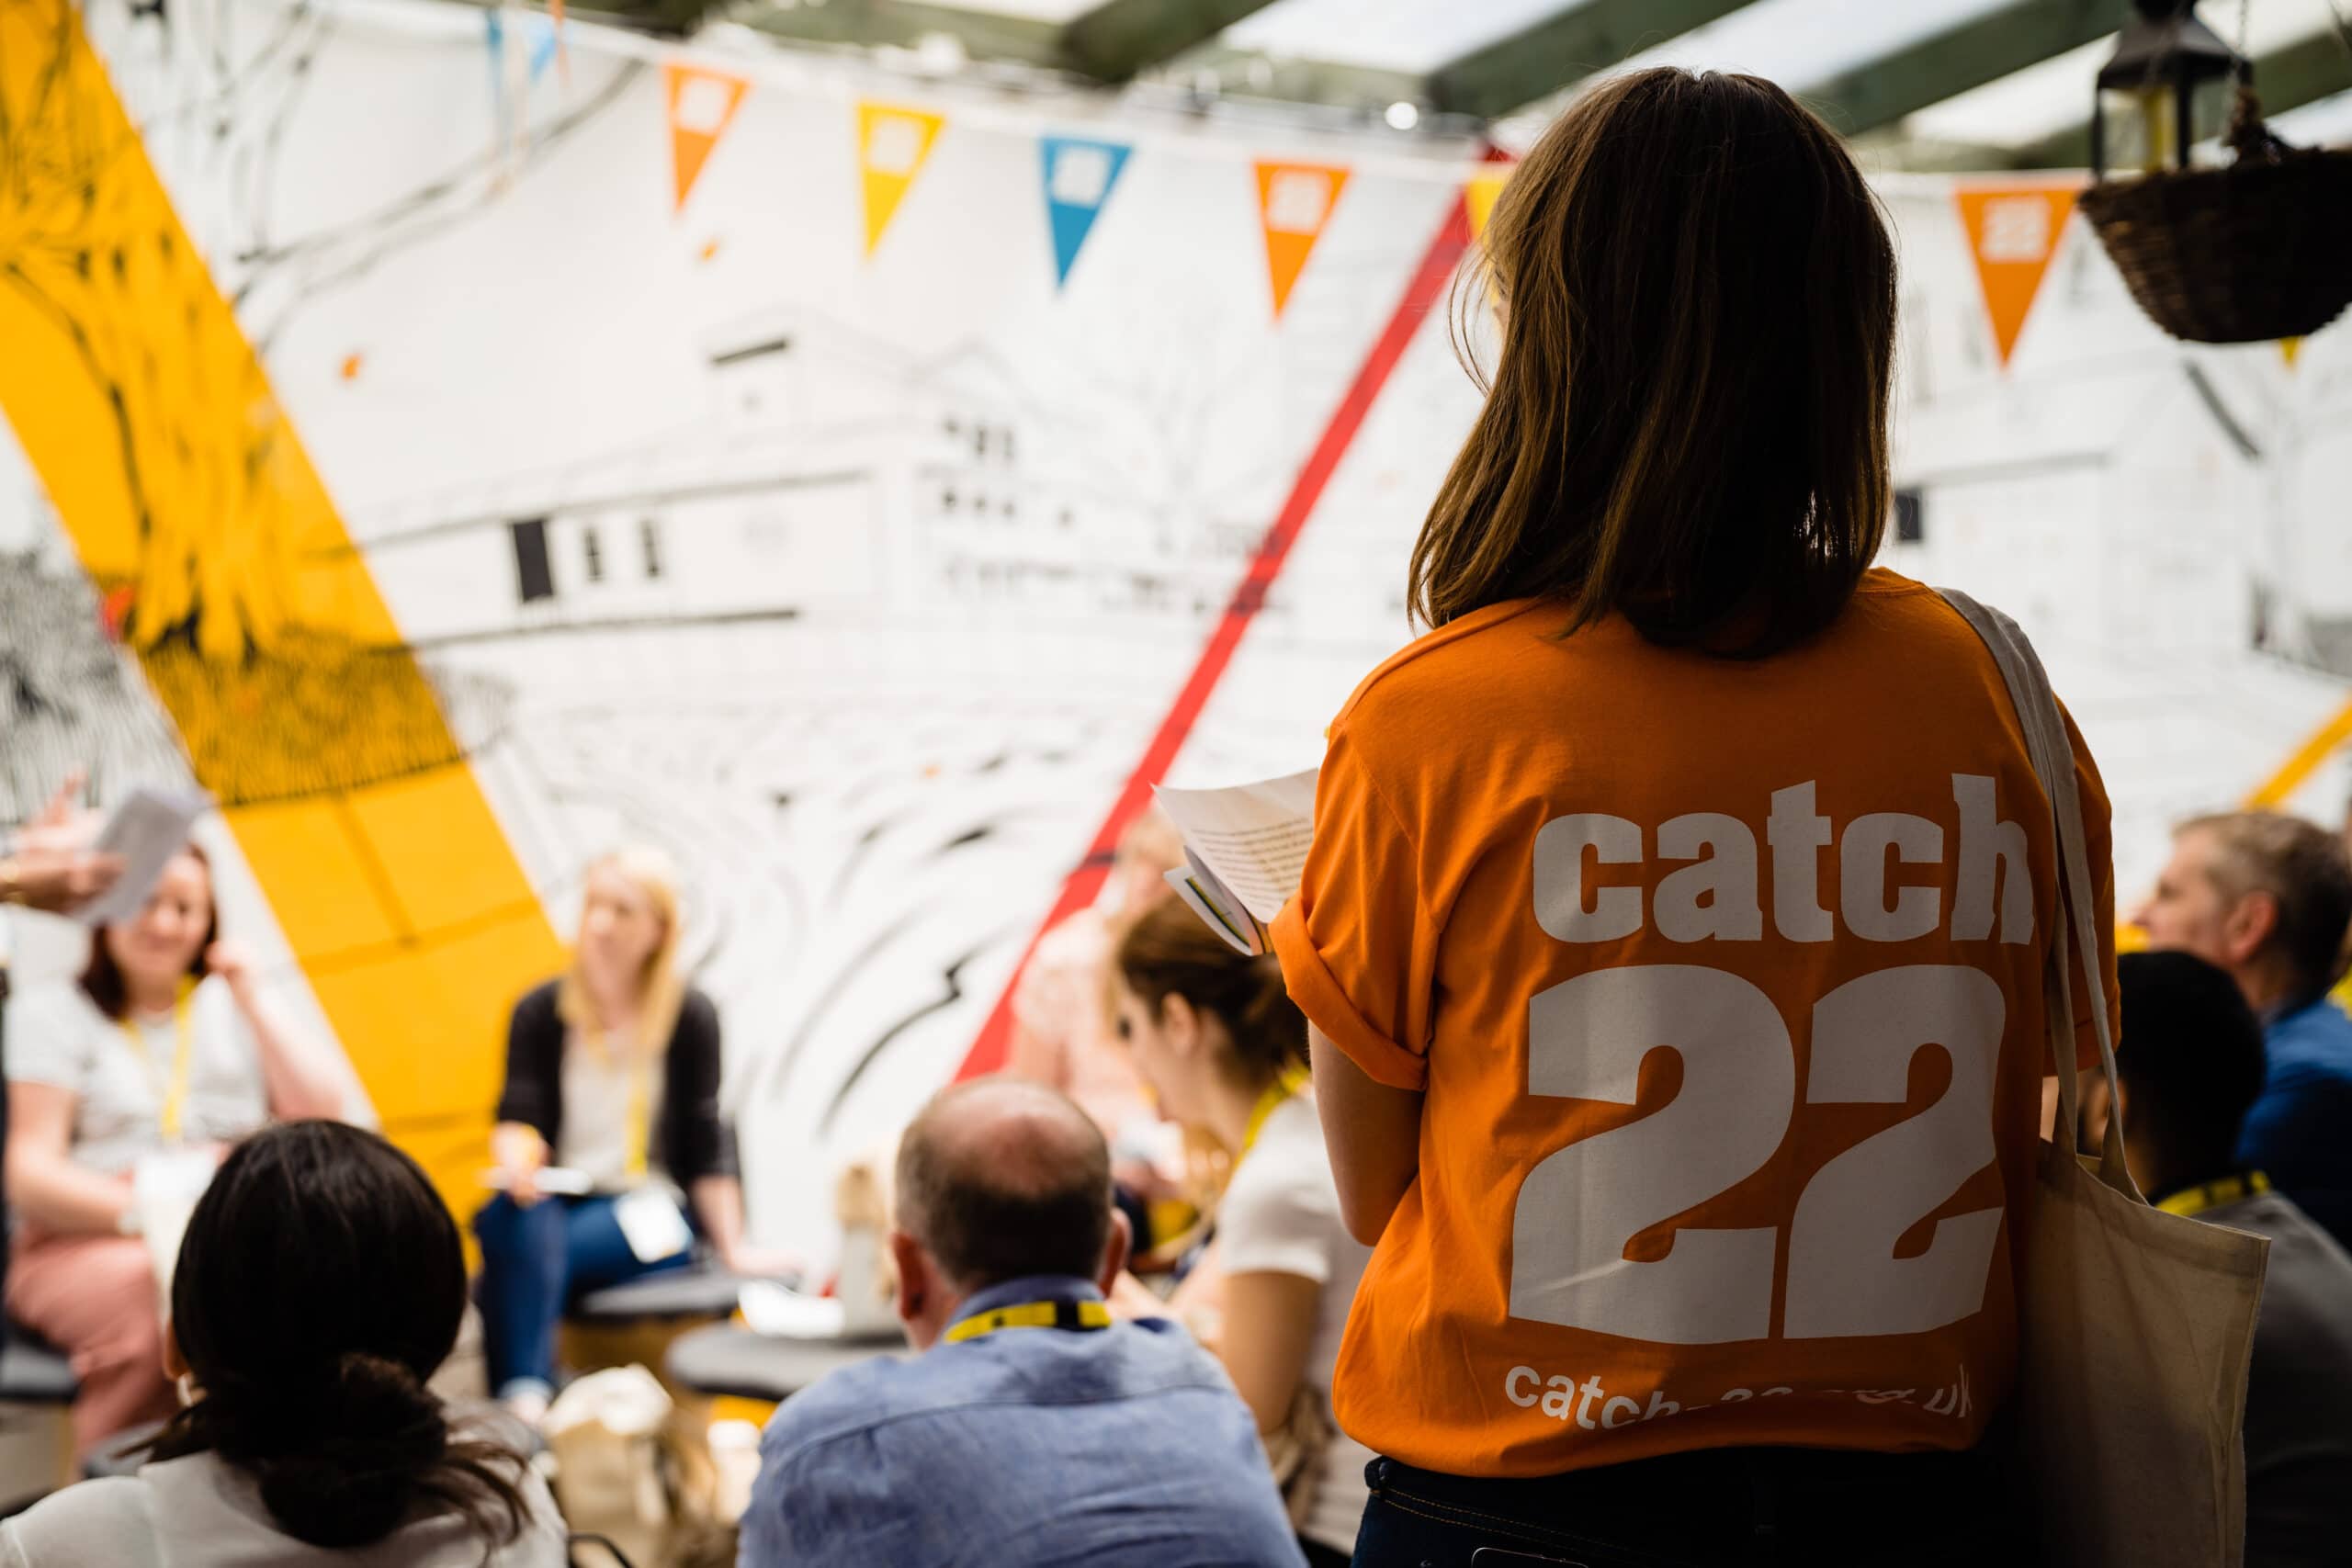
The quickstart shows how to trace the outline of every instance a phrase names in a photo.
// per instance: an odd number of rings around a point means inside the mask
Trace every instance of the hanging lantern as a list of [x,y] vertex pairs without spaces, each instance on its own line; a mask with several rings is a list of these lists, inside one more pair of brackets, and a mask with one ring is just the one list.
[[2117,50],[2098,73],[2091,126],[2094,174],[2099,179],[2188,168],[2194,149],[2211,142],[2223,132],[2234,82],[2250,73],[2250,67],[2197,17],[2193,0],[2134,0],[2135,16],[2120,35]]
[[2091,132],[2096,182],[2080,198],[2081,209],[2140,306],[2165,331],[2186,341],[2243,343],[2307,335],[2352,304],[2352,151],[2303,150],[2287,146],[2264,123],[2247,62],[2199,21],[2190,0],[2133,0],[2138,14],[2098,76]]

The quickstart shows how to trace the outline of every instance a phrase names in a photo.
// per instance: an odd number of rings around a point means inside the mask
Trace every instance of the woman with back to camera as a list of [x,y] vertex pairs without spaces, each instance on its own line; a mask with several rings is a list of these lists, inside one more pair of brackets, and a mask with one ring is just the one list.
[[464,1261],[457,1225],[415,1163],[375,1134],[332,1122],[295,1122],[260,1132],[231,1153],[189,1219],[174,1276],[165,1364],[192,1389],[190,1401],[154,1440],[138,1475],[90,1481],[58,1493],[0,1528],[0,1568],[283,1568],[332,1563],[356,1568],[564,1568],[566,1534],[546,1487],[508,1446],[454,1427],[424,1382],[454,1348],[467,1297]]
[[[1500,343],[1488,398],[1422,529],[1408,597],[1430,631],[1369,676],[1332,725],[1303,886],[1273,932],[1289,990],[1310,1020],[1318,1103],[1350,1228],[1378,1247],[1358,1295],[1334,1386],[1340,1424],[1378,1452],[1357,1562],[1458,1568],[1488,1548],[1487,1562],[1911,1563],[2007,1561],[2015,1531],[1981,1438],[2013,1391],[2018,1332],[2015,1275],[2048,1055],[2042,983],[2059,893],[2050,815],[1998,670],[1967,623],[1928,589],[1871,567],[1889,505],[1887,420],[1896,296],[1893,251],[1874,199],[1835,136],[1775,85],[1752,78],[1657,69],[1601,83],[1561,118],[1512,175],[1484,239]],[[2074,759],[2104,933],[2113,929],[2107,802],[2078,737]]]
[[1204,1336],[1253,1412],[1277,1468],[1311,1568],[1346,1564],[1364,1506],[1366,1450],[1332,1428],[1329,1393],[1341,1335],[1369,1252],[1346,1230],[1306,1074],[1304,1020],[1285,994],[1275,961],[1240,957],[1179,901],[1170,898],[1152,905],[1122,933],[1114,951],[1116,1028],[1166,1115],[1220,1142],[1232,1156],[1231,1173],[1216,1208],[1215,1248],[1222,1276],[1217,1327]]
[[[491,1387],[520,1418],[536,1424],[553,1393],[556,1325],[572,1295],[689,1263],[692,1239],[671,1186],[684,1192],[723,1267],[745,1275],[784,1271],[789,1260],[746,1244],[733,1139],[719,1112],[721,1050],[718,1011],[708,998],[687,984],[676,964],[684,916],[676,871],[661,852],[638,846],[611,852],[589,864],[572,969],[522,997],[512,1012],[507,1069],[492,1144],[504,1189],[473,1221],[482,1251],[481,1305]],[[550,1164],[588,1179],[590,1192],[549,1197],[539,1188],[538,1174]]]
[[111,1435],[167,1416],[176,1404],[160,1365],[161,1304],[148,1242],[138,1234],[148,1212],[134,1194],[141,1165],[193,1156],[198,1167],[270,1119],[349,1115],[347,1073],[333,1047],[303,1036],[266,997],[255,962],[235,941],[220,939],[210,861],[193,843],[170,859],[136,916],[93,932],[89,959],[79,977],[28,987],[8,1003],[7,1196],[17,1218],[6,1299],[10,1316],[66,1351],[82,1383],[73,1412],[77,1447],[86,1452]]

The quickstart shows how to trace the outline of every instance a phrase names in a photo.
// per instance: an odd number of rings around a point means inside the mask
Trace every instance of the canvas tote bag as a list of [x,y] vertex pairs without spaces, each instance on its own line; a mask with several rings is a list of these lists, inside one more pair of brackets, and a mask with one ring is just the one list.
[[2054,817],[2062,879],[2049,1010],[2061,1099],[2057,1142],[2040,1145],[2033,1204],[2019,1258],[2021,1356],[2013,1409],[2047,1564],[2099,1568],[2241,1568],[2244,1551],[2243,1422],[2252,1339],[2267,1259],[2267,1239],[2150,1208],[2125,1168],[2120,1116],[2112,1116],[2097,1160],[2079,1154],[2072,978],[2079,959],[2112,1106],[2116,1079],[2112,1024],[2098,974],[2094,897],[2071,747],[2045,672],[2020,629],[2006,616],[1949,589],[1942,594],[1979,633],[2001,671]]

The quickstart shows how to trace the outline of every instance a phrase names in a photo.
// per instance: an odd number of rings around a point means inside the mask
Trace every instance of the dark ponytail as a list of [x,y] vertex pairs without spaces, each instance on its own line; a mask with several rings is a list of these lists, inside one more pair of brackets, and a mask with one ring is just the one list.
[[491,1548],[520,1534],[528,1511],[517,1485],[521,1461],[499,1444],[454,1435],[440,1401],[424,1383],[453,1348],[466,1297],[463,1257],[455,1223],[414,1162],[378,1136],[337,1122],[299,1122],[266,1129],[233,1150],[196,1207],[184,1238],[172,1288],[172,1331],[198,1391],[151,1445],[157,1460],[209,1451],[252,1476],[270,1514],[288,1536],[324,1549],[375,1543],[411,1520],[437,1515],[460,1517]]
[[1157,900],[1122,933],[1114,959],[1124,984],[1159,1017],[1170,995],[1182,996],[1194,1009],[1216,1015],[1231,1039],[1237,1071],[1254,1084],[1272,1083],[1286,1072],[1304,1069],[1306,1062],[1306,1021],[1287,993],[1278,961],[1271,953],[1252,959],[1235,953],[1179,899]]

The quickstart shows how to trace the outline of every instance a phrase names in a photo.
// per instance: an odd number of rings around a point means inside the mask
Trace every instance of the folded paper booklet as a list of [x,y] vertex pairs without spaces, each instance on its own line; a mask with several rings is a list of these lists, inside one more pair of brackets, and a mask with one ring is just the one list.
[[72,910],[72,917],[91,927],[128,920],[137,916],[172,858],[188,840],[193,823],[210,807],[210,798],[199,791],[143,786],[137,788],[114,809],[93,847],[96,852],[122,857],[124,870],[111,889]]
[[1168,872],[1166,880],[1186,905],[1238,953],[1254,957],[1271,949],[1270,925],[1299,886],[1311,840],[1317,769],[1221,789],[1156,789],[1157,799],[1185,843],[1187,865]]

